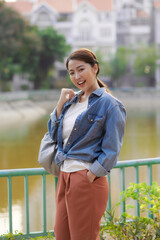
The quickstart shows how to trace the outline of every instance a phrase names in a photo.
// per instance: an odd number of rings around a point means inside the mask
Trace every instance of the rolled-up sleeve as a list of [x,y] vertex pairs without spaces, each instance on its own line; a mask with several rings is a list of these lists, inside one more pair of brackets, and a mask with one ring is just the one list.
[[50,135],[50,136],[55,142],[57,139],[57,134],[58,126],[60,121],[60,117],[58,118],[57,119],[56,112],[56,107],[50,115],[50,118],[48,122],[48,131]]
[[122,146],[125,128],[126,118],[126,113],[125,108],[121,105],[115,105],[110,111],[107,116],[107,118],[104,127],[104,135],[101,146],[101,151],[102,151],[98,158],[93,163],[90,168],[90,169],[96,176],[101,177],[107,175],[114,166],[116,165],[119,154]]

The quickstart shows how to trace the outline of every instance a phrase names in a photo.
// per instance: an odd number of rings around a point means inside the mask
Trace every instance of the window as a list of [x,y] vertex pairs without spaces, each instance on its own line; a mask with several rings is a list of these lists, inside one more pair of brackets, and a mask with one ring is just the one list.
[[37,25],[43,28],[44,27],[52,25],[51,24],[51,22],[49,16],[46,12],[41,12],[38,17],[37,20]]
[[100,29],[100,34],[102,38],[110,38],[112,34],[112,32],[110,28],[104,28]]
[[79,40],[84,41],[88,41],[92,39],[92,35],[91,31],[92,27],[90,22],[88,20],[84,20],[80,23],[79,30]]

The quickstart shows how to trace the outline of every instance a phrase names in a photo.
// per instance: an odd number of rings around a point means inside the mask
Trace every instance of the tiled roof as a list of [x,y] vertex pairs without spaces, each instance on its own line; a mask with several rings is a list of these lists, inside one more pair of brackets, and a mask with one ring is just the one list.
[[28,1],[22,1],[24,2],[20,1],[15,1],[17,2],[6,2],[6,4],[7,6],[12,8],[17,11],[23,15],[30,13],[32,9],[33,5],[34,4]]
[[36,2],[41,3],[45,3],[45,2],[51,7],[57,11],[57,12],[64,13],[72,12],[73,7],[72,2],[72,0],[39,0]]
[[[89,2],[92,5],[99,11],[112,11],[113,9],[113,0],[37,0],[37,2],[38,4],[46,2],[49,6],[58,12],[62,13],[66,13],[73,12],[74,9],[73,2],[76,3],[77,6],[83,1]],[[34,4],[28,1],[18,1],[18,0],[15,2],[6,2],[7,6],[11,7],[16,10],[23,15],[27,14],[31,12]]]
[[154,4],[155,9],[156,8],[160,8],[160,1],[155,1]]
[[[102,11],[112,11],[113,9],[113,0],[85,0],[87,2],[88,2],[96,8],[97,10]],[[77,1],[78,4],[84,1],[84,0],[78,0]]]

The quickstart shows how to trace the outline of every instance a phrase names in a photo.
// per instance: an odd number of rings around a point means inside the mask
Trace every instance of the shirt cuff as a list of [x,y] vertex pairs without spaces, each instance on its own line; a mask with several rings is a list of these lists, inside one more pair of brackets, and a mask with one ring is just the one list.
[[110,171],[106,171],[106,170],[96,159],[91,166],[89,170],[94,173],[97,177],[102,177],[110,173]]
[[50,120],[51,118],[52,123],[54,126],[58,123],[60,122],[60,118],[57,118],[56,111],[57,110],[56,107],[50,115]]

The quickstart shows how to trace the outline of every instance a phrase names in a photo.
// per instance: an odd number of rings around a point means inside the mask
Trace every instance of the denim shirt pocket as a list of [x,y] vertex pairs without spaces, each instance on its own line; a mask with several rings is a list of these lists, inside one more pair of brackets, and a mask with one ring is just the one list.
[[88,132],[90,136],[90,137],[101,136],[103,131],[104,119],[104,117],[96,115],[97,114],[88,114],[88,120],[89,130],[88,128],[89,132]]
[[103,117],[99,116],[95,114],[90,114],[89,112],[88,117],[88,121],[91,123],[95,123],[102,124]]

